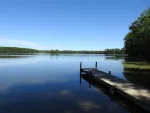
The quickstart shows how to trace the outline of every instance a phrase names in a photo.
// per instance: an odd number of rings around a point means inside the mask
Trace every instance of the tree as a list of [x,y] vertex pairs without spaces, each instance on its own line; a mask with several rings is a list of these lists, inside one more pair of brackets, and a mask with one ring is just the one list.
[[124,43],[125,53],[129,55],[130,56],[135,56],[146,57],[150,57],[150,8],[149,8],[143,12],[137,20],[135,20],[129,28],[130,32],[128,33],[124,39],[125,42]]
[[25,48],[13,47],[0,47],[0,52],[1,54],[5,53],[9,54],[13,53],[14,54],[19,54],[22,53],[20,54],[25,53],[39,53],[39,51],[34,49]]

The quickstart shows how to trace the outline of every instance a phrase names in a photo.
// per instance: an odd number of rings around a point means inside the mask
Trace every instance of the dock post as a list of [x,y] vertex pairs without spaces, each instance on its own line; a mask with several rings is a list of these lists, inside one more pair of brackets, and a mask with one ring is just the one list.
[[111,71],[109,71],[109,75],[111,75]]
[[80,64],[80,75],[81,75],[82,63],[81,61]]
[[81,79],[81,73],[80,75],[80,86],[82,82]]
[[82,66],[82,62],[80,62],[80,86],[82,81],[81,80],[81,72]]
[[91,83],[89,81],[89,88],[91,88]]
[[95,64],[95,68],[97,71],[97,60]]
[[89,72],[89,88],[91,88],[91,82],[90,84],[91,80],[91,72]]
[[89,79],[90,82],[91,80],[91,75],[92,77],[91,72],[88,73]]
[[112,96],[113,95],[115,94],[115,90],[114,87],[111,86],[109,90]]

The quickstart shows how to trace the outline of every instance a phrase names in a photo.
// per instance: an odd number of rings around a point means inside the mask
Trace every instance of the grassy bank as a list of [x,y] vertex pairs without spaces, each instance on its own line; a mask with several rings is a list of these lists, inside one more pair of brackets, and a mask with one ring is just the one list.
[[136,69],[146,70],[150,70],[150,64],[149,64],[145,62],[124,62],[123,64],[125,68]]

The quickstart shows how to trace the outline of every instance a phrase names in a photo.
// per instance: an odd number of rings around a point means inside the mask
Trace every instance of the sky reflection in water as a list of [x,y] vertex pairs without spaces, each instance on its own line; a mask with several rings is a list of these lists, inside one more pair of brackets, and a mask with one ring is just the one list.
[[9,58],[5,59],[0,57],[0,108],[1,112],[6,113],[37,113],[57,112],[66,113],[75,113],[80,112],[85,113],[83,112],[94,113],[92,112],[100,113],[98,112],[105,113],[128,113],[129,111],[121,106],[114,101],[110,100],[110,98],[103,93],[97,90],[93,87],[88,89],[88,83],[82,79],[82,85],[80,85],[79,80],[79,62],[82,61],[84,67],[94,67],[96,61],[98,61],[98,68],[107,72],[111,70],[113,74],[125,79],[122,73],[123,72],[122,59],[114,60],[108,59],[104,56],[100,55],[62,55],[64,54],[58,56],[42,55],[14,58]]

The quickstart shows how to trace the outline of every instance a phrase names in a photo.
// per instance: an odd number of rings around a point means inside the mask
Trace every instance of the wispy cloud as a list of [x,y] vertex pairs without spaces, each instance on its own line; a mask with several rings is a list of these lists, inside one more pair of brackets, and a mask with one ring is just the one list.
[[0,38],[0,46],[10,46],[23,47],[29,48],[40,49],[47,49],[47,47],[36,43],[34,42],[27,41],[23,40],[19,40],[4,38]]

